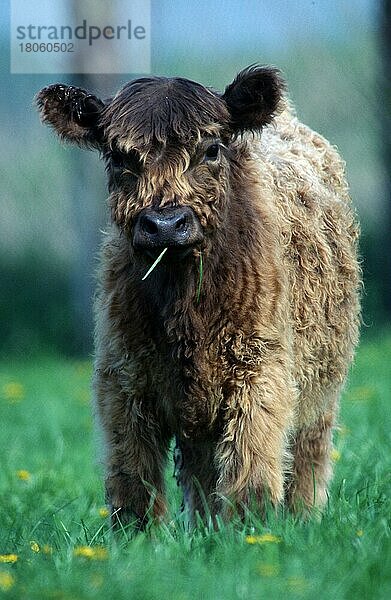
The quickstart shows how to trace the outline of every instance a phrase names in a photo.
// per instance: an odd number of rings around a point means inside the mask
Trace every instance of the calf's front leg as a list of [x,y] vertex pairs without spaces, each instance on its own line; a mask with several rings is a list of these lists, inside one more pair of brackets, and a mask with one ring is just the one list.
[[216,515],[217,511],[216,484],[217,474],[214,462],[214,455],[216,447],[215,441],[208,439],[194,441],[184,438],[177,437],[177,444],[174,455],[175,459],[175,473],[178,483],[181,487],[183,492],[183,508],[187,515],[190,521],[194,524],[196,521],[197,514],[205,520]]
[[113,524],[126,524],[136,518],[138,528],[144,528],[149,518],[161,518],[166,510],[164,483],[164,470],[170,438],[169,433],[158,419],[153,409],[153,404],[147,396],[139,397],[129,395],[120,385],[114,376],[98,375],[95,380],[96,400],[100,421],[106,441],[106,498],[112,512]]
[[[273,361],[269,368],[265,361],[259,376],[252,375],[235,383],[228,400],[225,429],[216,453],[216,463],[219,473],[217,484],[217,492],[222,498],[222,512],[229,515],[232,503],[241,513],[254,497],[260,508],[264,508],[266,496],[275,507],[284,500],[284,479],[291,462],[289,450],[289,437],[292,426],[296,397],[296,388],[277,361]],[[229,499],[224,507],[224,498]]]

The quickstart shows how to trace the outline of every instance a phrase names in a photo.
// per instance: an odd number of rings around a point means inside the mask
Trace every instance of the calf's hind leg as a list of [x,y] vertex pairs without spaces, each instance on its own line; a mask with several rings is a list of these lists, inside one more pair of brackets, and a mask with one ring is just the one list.
[[313,507],[321,508],[327,502],[327,487],[332,474],[331,456],[332,444],[332,429],[334,422],[334,414],[330,412],[321,416],[314,425],[300,429],[295,436],[293,446],[293,468],[286,489],[286,498],[288,506],[295,512],[307,511]]

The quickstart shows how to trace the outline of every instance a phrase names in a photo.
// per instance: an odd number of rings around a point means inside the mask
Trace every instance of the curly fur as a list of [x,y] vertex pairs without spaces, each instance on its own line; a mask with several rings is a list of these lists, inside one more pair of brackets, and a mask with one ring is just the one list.
[[[330,450],[339,397],[358,340],[360,271],[357,259],[358,227],[348,194],[343,164],[337,152],[325,139],[298,121],[284,96],[280,75],[273,69],[255,67],[241,73],[222,95],[183,79],[148,78],[129,83],[103,108],[97,120],[78,139],[90,143],[93,132],[107,163],[113,223],[103,241],[96,305],[95,397],[98,415],[107,441],[107,501],[125,520],[134,513],[143,524],[148,515],[163,516],[166,510],[163,471],[173,434],[177,440],[177,474],[189,512],[229,512],[227,506],[246,506],[254,496],[262,507],[266,495],[276,505],[285,501],[295,510],[324,504],[331,471]],[[189,205],[198,217],[205,235],[203,244],[179,264],[164,259],[146,281],[140,281],[150,262],[132,247],[132,228],[136,217],[145,206]],[[63,135],[72,125],[72,113],[58,119],[58,98],[44,91],[38,96],[43,117]],[[201,160],[206,146],[216,139],[222,143],[218,164],[207,164]],[[200,251],[204,267],[201,294],[197,297]],[[113,160],[113,152],[122,154],[120,166]]]

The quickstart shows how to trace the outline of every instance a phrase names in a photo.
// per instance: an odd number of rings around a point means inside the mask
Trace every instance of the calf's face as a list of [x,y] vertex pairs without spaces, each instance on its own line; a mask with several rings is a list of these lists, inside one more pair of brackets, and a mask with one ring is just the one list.
[[222,94],[186,79],[150,77],[129,82],[112,99],[105,101],[79,88],[57,84],[45,88],[38,93],[37,102],[43,121],[51,125],[62,138],[88,148],[99,149],[106,163],[112,218],[129,237],[135,252],[156,256],[166,247],[173,256],[184,257],[191,253],[192,249],[203,245],[221,225],[227,215],[233,168],[240,168],[236,137],[247,130],[257,131],[271,121],[280,108],[283,83],[277,69],[255,66],[243,70]]

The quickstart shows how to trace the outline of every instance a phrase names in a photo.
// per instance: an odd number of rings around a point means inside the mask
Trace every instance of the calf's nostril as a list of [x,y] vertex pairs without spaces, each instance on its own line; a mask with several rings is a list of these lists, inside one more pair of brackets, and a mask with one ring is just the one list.
[[159,230],[157,224],[151,219],[147,217],[143,217],[145,218],[142,221],[142,227],[145,232],[151,235],[155,235],[157,234]]
[[179,231],[184,229],[187,223],[187,220],[185,215],[183,215],[177,219],[175,223],[175,230]]
[[143,210],[138,216],[135,222],[133,239],[134,247],[139,249],[146,248],[157,249],[167,247],[191,247],[199,243],[202,239],[202,235],[201,226],[196,216],[189,207],[171,207],[160,209],[155,209],[152,207]]

